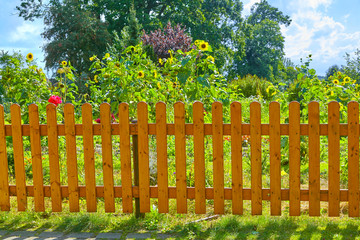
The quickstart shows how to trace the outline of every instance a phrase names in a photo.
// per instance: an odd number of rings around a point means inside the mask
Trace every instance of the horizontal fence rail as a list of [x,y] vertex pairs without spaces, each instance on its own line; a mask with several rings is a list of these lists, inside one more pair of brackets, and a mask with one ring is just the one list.
[[[28,197],[34,197],[34,211],[46,211],[45,198],[50,198],[52,212],[63,212],[64,198],[68,198],[70,212],[80,212],[80,198],[86,200],[86,208],[88,212],[95,212],[98,208],[98,198],[103,198],[105,212],[115,212],[117,204],[116,199],[120,198],[123,213],[134,213],[134,201],[136,210],[140,213],[150,212],[150,200],[154,198],[158,200],[158,210],[162,213],[169,213],[169,199],[176,199],[176,212],[181,213],[188,213],[188,199],[194,199],[195,213],[204,214],[207,210],[207,200],[212,199],[215,214],[225,214],[225,200],[231,200],[232,214],[243,214],[244,200],[250,200],[252,215],[261,215],[263,211],[263,200],[270,201],[270,215],[282,215],[282,201],[289,201],[289,215],[298,217],[301,213],[301,201],[308,201],[309,216],[320,216],[321,201],[328,202],[328,216],[340,216],[340,202],[348,202],[349,216],[359,217],[360,192],[359,185],[359,104],[353,101],[348,104],[347,123],[340,123],[340,113],[339,102],[328,103],[328,123],[320,124],[319,102],[311,102],[308,106],[308,123],[300,123],[300,104],[296,102],[289,103],[288,123],[281,123],[279,102],[271,102],[269,108],[269,123],[261,123],[261,106],[257,101],[250,104],[250,123],[242,123],[242,105],[236,101],[230,105],[230,123],[223,123],[223,105],[218,102],[213,102],[211,114],[212,123],[204,123],[204,106],[200,101],[193,104],[192,123],[185,123],[185,105],[180,102],[174,104],[174,123],[167,123],[167,107],[162,101],[156,104],[155,123],[149,123],[148,104],[140,102],[137,109],[137,121],[129,123],[129,104],[121,103],[118,108],[117,122],[112,122],[110,105],[104,102],[100,107],[100,123],[94,123],[93,110],[90,104],[83,104],[82,109],[81,124],[75,123],[74,105],[65,103],[63,111],[64,124],[58,123],[56,106],[50,103],[46,109],[46,124],[40,124],[38,107],[34,104],[29,106],[29,124],[22,124],[20,107],[14,103],[10,108],[11,124],[5,124],[4,108],[0,104],[0,206],[2,211],[10,211],[10,197],[16,197],[17,211],[25,211],[28,207]],[[302,189],[300,181],[300,146],[302,142],[301,136],[308,136],[308,189]],[[320,136],[327,136],[328,166],[327,189],[320,189]],[[340,189],[340,136],[347,136],[348,189]],[[281,187],[282,175],[282,136],[288,136],[289,188]],[[175,168],[176,186],[169,186],[168,135],[173,135],[175,139]],[[251,188],[244,188],[244,136],[248,136],[250,140]],[[268,136],[270,188],[263,188],[264,177],[262,158],[262,136]],[[212,136],[212,187],[206,185],[205,136]],[[96,184],[95,144],[94,136],[101,138],[102,186]],[[60,177],[60,136],[65,136],[67,185],[61,185]],[[151,152],[149,144],[151,135],[155,135],[156,149],[156,185],[151,184],[150,167]],[[191,166],[187,162],[187,136],[192,136],[193,146],[193,156],[194,184],[189,186],[187,172]],[[47,140],[46,150],[49,157],[50,185],[44,185],[43,166],[44,147],[40,144],[44,136]],[[114,149],[120,151],[121,185],[116,185],[114,178]],[[31,151],[32,172],[32,185],[27,184],[24,151]],[[15,185],[11,185],[8,154],[10,137],[12,143]],[[229,135],[231,153],[230,165],[224,165],[224,139]],[[85,185],[79,185],[79,161],[83,161],[85,173]],[[224,175],[227,166],[231,167],[231,187],[225,187]],[[82,137],[83,159],[78,159],[77,135]],[[24,139],[26,135],[30,137],[30,149],[24,149]],[[112,136],[119,136],[115,142]]]

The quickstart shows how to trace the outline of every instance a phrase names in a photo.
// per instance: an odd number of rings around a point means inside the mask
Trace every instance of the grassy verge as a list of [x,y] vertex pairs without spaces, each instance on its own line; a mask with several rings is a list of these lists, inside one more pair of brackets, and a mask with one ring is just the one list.
[[[272,217],[268,215],[269,210],[268,203],[264,203],[264,210],[262,216],[251,216],[248,210],[241,216],[236,216],[229,214],[212,218],[206,220],[206,218],[213,215],[209,207],[208,215],[195,215],[191,210],[189,214],[183,215],[173,213],[165,214],[160,214],[155,210],[148,214],[142,219],[136,219],[133,215],[129,215],[117,213],[88,213],[84,212],[76,213],[70,213],[66,211],[62,213],[37,213],[30,211],[20,213],[14,210],[0,213],[0,229],[5,230],[32,230],[40,232],[47,230],[66,232],[112,232],[121,231],[125,233],[147,231],[155,231],[169,234],[177,239],[360,239],[360,219],[343,216],[336,218],[332,218],[326,217],[326,211],[322,211],[323,215],[320,217],[310,217],[305,214],[299,217],[289,217],[287,211],[283,211],[283,215],[278,217]],[[248,204],[245,204],[246,209],[250,209]]]

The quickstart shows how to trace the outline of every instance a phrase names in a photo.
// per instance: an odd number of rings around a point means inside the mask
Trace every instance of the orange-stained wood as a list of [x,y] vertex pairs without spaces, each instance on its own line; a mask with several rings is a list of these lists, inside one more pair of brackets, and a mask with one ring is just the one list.
[[224,214],[225,210],[224,193],[224,171],[223,136],[223,110],[221,102],[214,102],[212,105],[213,139],[213,165],[214,197],[214,214]]
[[74,106],[68,102],[64,107],[65,134],[66,144],[67,169],[69,191],[69,206],[70,212],[79,212],[79,200],[78,181],[77,158],[76,142],[75,129]]
[[251,150],[251,209],[252,215],[262,215],[262,197],[261,193],[262,189],[262,165],[261,152],[262,154],[261,145],[261,107],[260,103],[256,102],[252,102],[250,105],[250,128]]
[[46,106],[47,122],[48,141],[49,157],[49,162],[50,178],[51,194],[52,212],[62,212],[62,199],[61,195],[60,176],[59,156],[58,141],[57,120],[56,111],[56,107],[53,103]]
[[121,103],[119,106],[119,113],[120,139],[120,146],[121,168],[122,192],[123,213],[133,213],[132,188],[132,183],[131,160],[130,138],[129,129],[129,105],[126,103]]
[[328,178],[329,200],[329,207],[328,212],[329,216],[339,216],[340,212],[340,151],[340,135],[339,103],[333,101],[328,104],[328,123],[329,127],[328,146],[328,156],[329,160],[328,171]]
[[242,131],[241,133],[242,125],[241,104],[238,102],[233,102],[230,107],[231,109],[231,150],[232,172],[232,214],[238,214],[243,215],[243,197],[242,193],[243,188],[242,169]]
[[140,201],[140,212],[143,213],[150,212],[150,184],[149,161],[149,155],[148,122],[148,105],[144,102],[139,102],[137,106],[138,122],[138,147],[139,169],[139,187],[140,191],[139,195]]
[[309,200],[309,216],[320,216],[320,142],[319,125],[320,121],[319,114],[319,102],[310,102],[308,106],[309,135],[309,195],[310,193]]
[[195,186],[195,214],[205,214],[206,212],[205,184],[205,157],[204,152],[205,154],[204,143],[204,108],[202,102],[195,102],[193,105],[193,111],[194,133],[194,164]]
[[297,102],[291,102],[289,105],[289,165],[289,182],[290,194],[289,201],[290,199],[289,206],[289,216],[300,216],[300,156],[300,104]]
[[9,211],[10,209],[10,201],[9,190],[8,171],[8,162],[6,145],[5,128],[4,108],[1,104],[0,107],[0,206],[2,211]]
[[158,197],[158,208],[160,213],[169,213],[168,186],[168,173],[167,150],[167,143],[166,120],[166,104],[162,102],[158,102],[156,105],[156,128],[157,136],[156,134],[157,154],[157,165],[158,169],[157,176],[159,196]]
[[354,101],[353,101],[348,104],[348,134],[349,132],[348,139],[348,173],[349,209],[349,217],[359,217],[360,192],[359,191],[360,184],[359,183],[359,103]]
[[82,105],[82,115],[83,133],[84,155],[85,180],[86,190],[86,196],[87,212],[97,212],[96,188],[95,167],[94,145],[93,130],[93,126],[92,107],[90,103],[86,103]]
[[269,108],[269,119],[270,125],[269,134],[270,146],[270,178],[271,200],[271,215],[275,215],[277,216],[281,215],[281,147],[280,124],[280,104],[277,102],[271,102]]
[[34,192],[35,212],[41,212],[45,211],[44,199],[43,178],[42,158],[41,149],[40,129],[39,126],[39,117],[38,106],[32,103],[29,107],[29,116],[30,134],[31,150],[32,158],[33,178],[34,188]]
[[175,151],[176,173],[176,179],[177,199],[176,197],[177,203],[177,213],[187,213],[187,194],[186,190],[187,186],[186,175],[186,147],[185,124],[185,112],[184,105],[181,101],[174,104],[175,140]]
[[104,194],[105,212],[115,212],[114,184],[113,169],[112,148],[111,125],[111,115],[110,104],[106,103],[102,103],[100,106],[101,134],[102,146],[103,170]]
[[17,199],[18,211],[25,211],[27,207],[26,179],[25,173],[24,156],[23,141],[21,123],[21,117],[20,106],[16,104],[12,104],[10,108],[11,114],[11,125],[13,145],[14,160],[15,168],[16,187],[17,195]]

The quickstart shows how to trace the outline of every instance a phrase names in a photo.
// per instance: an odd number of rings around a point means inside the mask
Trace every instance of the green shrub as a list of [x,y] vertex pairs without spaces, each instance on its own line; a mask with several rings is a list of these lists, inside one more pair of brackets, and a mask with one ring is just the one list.
[[241,94],[245,97],[247,98],[253,96],[261,97],[262,98],[267,101],[271,101],[276,93],[276,90],[272,83],[263,78],[260,78],[255,75],[251,75],[249,74],[245,76],[245,77],[234,80],[230,83],[230,87],[236,92]]

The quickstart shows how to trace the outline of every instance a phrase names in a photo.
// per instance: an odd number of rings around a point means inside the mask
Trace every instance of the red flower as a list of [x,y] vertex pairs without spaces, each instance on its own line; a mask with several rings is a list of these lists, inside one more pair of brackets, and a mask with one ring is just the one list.
[[[111,114],[111,122],[116,122],[116,120],[114,114]],[[95,122],[100,123],[101,123],[101,119],[99,118],[98,117],[95,121]]]
[[112,122],[116,122],[116,120],[114,114],[112,112],[111,116],[112,118]]
[[53,95],[49,98],[48,102],[51,103],[55,104],[57,106],[62,103],[61,97],[54,95]]

